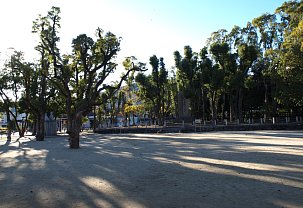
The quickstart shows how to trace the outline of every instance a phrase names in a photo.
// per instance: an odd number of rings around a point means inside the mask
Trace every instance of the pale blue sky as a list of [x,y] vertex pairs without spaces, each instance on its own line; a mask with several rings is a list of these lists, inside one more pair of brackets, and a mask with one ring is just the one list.
[[100,27],[106,31],[110,31],[123,38],[121,45],[121,51],[118,57],[119,64],[123,57],[133,55],[143,62],[148,62],[149,57],[153,55],[162,56],[168,68],[173,65],[173,52],[178,49],[182,54],[184,45],[190,45],[196,51],[200,50],[204,45],[206,40],[212,32],[223,28],[229,30],[235,25],[242,27],[249,21],[267,12],[271,13],[285,1],[281,0],[188,0],[87,0],[83,1],[67,0],[10,0],[1,2],[0,13],[1,32],[0,47],[0,51],[3,55],[8,47],[13,47],[26,53],[26,57],[30,59],[35,56],[34,46],[37,44],[37,37],[31,33],[32,21],[40,14],[45,15],[52,5],[61,7],[62,27],[60,35],[62,52],[68,52],[70,49],[70,43],[78,34],[85,33],[93,37],[96,28]]

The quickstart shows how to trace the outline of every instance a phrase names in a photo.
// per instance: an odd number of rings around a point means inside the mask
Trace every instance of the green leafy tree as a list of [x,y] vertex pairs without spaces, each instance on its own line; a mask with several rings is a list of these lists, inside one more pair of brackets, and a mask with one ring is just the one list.
[[270,114],[271,116],[275,116],[277,112],[277,103],[276,101],[278,85],[279,83],[277,73],[277,69],[280,62],[279,53],[282,41],[280,24],[277,22],[277,18],[275,14],[268,14],[268,13],[260,16],[252,20],[253,25],[258,29],[260,36],[260,46],[262,54],[261,58],[263,63],[263,70],[262,72],[265,91],[264,99],[266,114]]
[[167,106],[166,97],[167,99],[166,92],[166,87],[168,80],[168,73],[165,67],[163,58],[158,59],[156,55],[153,55],[150,59],[150,64],[152,67],[152,72],[149,76],[142,73],[138,74],[135,79],[136,83],[138,83],[139,87],[139,94],[142,99],[147,103],[152,103],[154,116],[158,120],[160,125],[163,125],[164,121],[164,117],[166,112]]
[[[200,109],[201,103],[201,84],[200,75],[198,64],[198,54],[192,51],[192,48],[189,46],[184,46],[184,56],[181,55],[179,51],[175,51],[174,54],[175,65],[177,69],[176,78],[178,85],[179,94],[179,98],[182,103],[184,99],[189,99],[190,105],[191,116],[196,117],[201,117]],[[183,106],[179,106],[179,109],[183,109]],[[181,115],[182,117],[185,115]]]
[[[23,79],[30,66],[29,64],[24,62],[23,52],[14,51],[10,56],[5,65],[5,69],[2,70],[0,74],[0,96],[5,106],[7,114],[8,122],[8,128],[11,129],[12,125],[10,120],[10,116],[12,116],[14,124],[19,134],[19,137],[24,137],[25,132],[27,127],[28,110],[21,101],[23,90],[24,92],[24,84]],[[24,120],[21,121],[18,117],[21,113],[25,113]],[[10,138],[10,129],[8,135]]]
[[58,31],[60,27],[60,8],[54,6],[48,13],[48,15],[40,18],[39,29],[40,41],[41,47],[49,53],[49,60],[52,66],[53,71],[48,73],[48,78],[55,86],[66,100],[65,104],[68,121],[68,128],[67,133],[69,134],[70,148],[79,148],[79,142],[82,118],[90,112],[93,106],[100,105],[99,101],[100,93],[107,89],[118,89],[127,75],[132,71],[140,69],[135,66],[128,70],[124,76],[120,80],[117,85],[106,84],[107,77],[115,71],[117,64],[113,61],[115,57],[120,49],[120,39],[110,32],[105,33],[99,27],[96,31],[96,40],[84,34],[77,36],[72,42],[73,53],[70,55],[61,55],[58,46],[59,37],[58,36]]
[[303,94],[302,82],[303,80],[303,60],[303,20],[302,22],[303,13],[302,11],[303,5],[302,1],[289,1],[291,2],[286,2],[280,7],[275,11],[281,16],[283,27],[284,40],[282,45],[279,59],[281,63],[278,68],[278,76],[282,79],[277,98],[278,103],[284,105],[289,111],[291,110],[298,111],[302,113],[303,99],[302,100]]
[[53,102],[50,106],[50,101],[55,99],[59,99],[59,97],[55,98],[54,99],[56,90],[52,84],[47,78],[47,74],[49,70],[50,64],[47,59],[47,55],[41,47],[41,56],[40,61],[37,65],[32,65],[23,71],[23,75],[22,80],[25,91],[23,95],[23,101],[26,106],[29,110],[33,116],[34,120],[33,119],[34,124],[33,135],[35,135],[37,141],[43,141],[45,136],[45,116],[48,110],[53,110],[57,111],[58,108],[54,108],[50,107],[55,105]]
[[226,105],[229,101],[230,121],[234,117],[242,121],[243,117],[243,103],[245,84],[246,81],[249,76],[249,72],[253,64],[256,60],[258,56],[258,50],[256,45],[257,41],[257,35],[251,23],[247,23],[247,27],[243,28],[236,26],[228,34],[226,30],[220,30],[213,35],[209,40],[210,45],[209,49],[214,61],[222,71],[224,77],[222,83],[222,117],[228,110]]
[[253,63],[257,58],[258,56],[258,52],[255,47],[255,46],[252,45],[242,44],[238,46],[238,48],[239,64],[238,69],[235,75],[237,86],[236,94],[237,98],[237,117],[241,122],[243,118],[243,110],[242,112],[244,94],[244,90],[246,86],[245,83],[247,80],[249,71]]
[[[0,93],[1,101],[0,99],[1,112],[5,112],[7,120],[7,142],[10,143],[11,139],[12,125],[10,115],[10,100],[3,96],[2,95],[4,91],[3,87],[5,87],[1,84],[0,85]],[[2,84],[3,79],[2,76],[0,79],[0,80]]]
[[204,86],[206,87],[207,91],[207,96],[209,100],[211,113],[212,120],[215,121],[217,120],[218,108],[218,104],[221,94],[222,96],[223,90],[222,85],[224,78],[224,73],[222,69],[220,69],[218,65],[215,65],[210,68],[207,68],[210,70],[206,73],[208,74],[208,79],[205,83]]
[[172,72],[168,74],[168,81],[166,85],[165,91],[166,107],[166,116],[176,117],[178,114],[178,110],[177,112],[178,106],[178,99],[177,101],[178,95],[178,88],[177,83],[176,76],[173,70],[170,71]]
[[[232,115],[236,110],[235,106],[236,98],[234,91],[233,82],[237,67],[237,63],[236,62],[237,58],[236,54],[231,52],[230,45],[227,41],[227,37],[224,32],[225,37],[213,40],[216,42],[212,42],[209,48],[209,51],[217,68],[221,70],[220,73],[222,74],[218,77],[222,77],[222,81],[214,86],[217,86],[217,90],[221,93],[216,93],[216,96],[221,96],[222,100],[221,113],[223,118],[224,113],[227,109],[226,104],[229,102],[230,108],[230,114]],[[220,106],[214,106],[212,108],[217,108]],[[221,84],[220,87],[218,84]],[[228,102],[227,101],[228,98]]]

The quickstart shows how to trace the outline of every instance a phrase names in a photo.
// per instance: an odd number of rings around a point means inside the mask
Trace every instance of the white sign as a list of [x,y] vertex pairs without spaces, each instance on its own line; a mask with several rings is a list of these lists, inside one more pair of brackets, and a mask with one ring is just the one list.
[[200,124],[201,123],[201,119],[195,119],[195,123],[199,123]]

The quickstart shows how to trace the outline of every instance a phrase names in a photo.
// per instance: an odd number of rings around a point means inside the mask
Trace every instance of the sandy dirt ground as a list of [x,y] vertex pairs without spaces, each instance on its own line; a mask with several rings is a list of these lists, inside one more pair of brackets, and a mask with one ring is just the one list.
[[0,139],[0,208],[47,207],[77,207],[158,208],[192,208],[199,207],[212,208],[229,207],[250,208],[282,207],[295,208],[303,207],[303,131],[257,131],[255,132],[220,132],[192,134],[132,134],[110,135],[84,134],[81,139],[81,149],[68,149],[67,137],[62,136],[47,138],[44,142],[31,141],[27,138],[23,138],[18,142],[6,143],[5,138]]

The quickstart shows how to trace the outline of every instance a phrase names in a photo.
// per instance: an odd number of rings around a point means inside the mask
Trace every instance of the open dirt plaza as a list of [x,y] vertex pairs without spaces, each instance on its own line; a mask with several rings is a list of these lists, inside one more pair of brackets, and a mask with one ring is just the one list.
[[43,142],[32,141],[27,138],[22,138],[19,142],[15,142],[15,137],[9,145],[3,137],[0,141],[0,207],[18,208],[27,207],[97,207],[137,208],[146,207],[153,208],[204,207],[208,208],[233,207],[245,208],[250,207],[262,208],[271,207],[283,207],[296,208],[303,207],[303,131],[257,131],[253,132],[225,132],[174,134],[110,134],[106,135],[94,134],[82,134],[80,149],[69,149],[67,137],[61,136],[48,138]]

